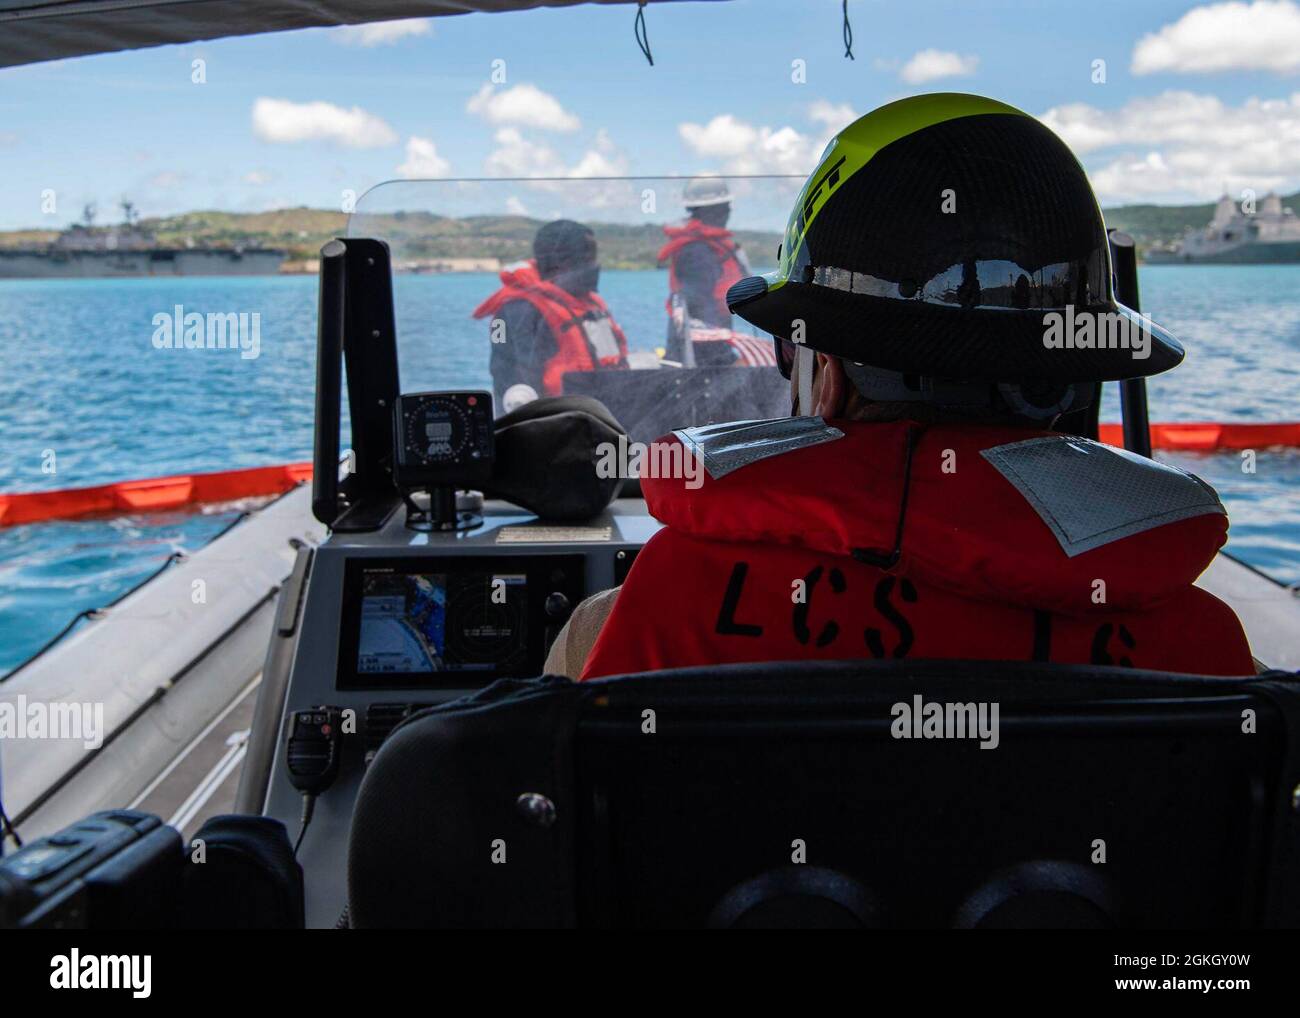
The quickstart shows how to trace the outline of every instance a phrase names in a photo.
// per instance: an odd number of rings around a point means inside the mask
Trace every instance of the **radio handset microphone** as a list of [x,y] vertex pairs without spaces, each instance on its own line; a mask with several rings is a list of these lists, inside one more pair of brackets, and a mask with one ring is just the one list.
[[343,711],[339,707],[319,706],[297,711],[292,715],[287,750],[287,765],[291,784],[303,795],[303,803],[300,832],[294,846],[295,857],[313,815],[315,799],[332,785],[339,772],[342,746]]

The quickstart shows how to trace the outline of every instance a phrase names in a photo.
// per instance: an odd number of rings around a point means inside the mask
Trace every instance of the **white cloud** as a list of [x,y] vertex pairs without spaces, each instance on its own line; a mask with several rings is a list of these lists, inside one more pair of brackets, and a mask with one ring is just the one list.
[[265,142],[288,143],[317,140],[327,141],[350,148],[375,148],[394,144],[398,139],[396,132],[381,118],[356,106],[346,109],[324,101],[296,103],[289,100],[261,97],[254,102],[252,113],[254,135]]
[[816,100],[809,108],[809,119],[815,123],[820,124],[822,129],[820,138],[814,143],[814,150],[819,159],[833,137],[859,117],[850,104],[836,104],[823,100]]
[[777,128],[752,125],[739,120],[730,114],[718,115],[704,125],[685,123],[678,126],[680,135],[689,148],[698,155],[720,160],[724,171],[731,174],[789,173],[799,174],[809,172],[815,164],[817,146],[807,136],[789,126]]
[[858,115],[850,104],[836,104],[820,99],[813,102],[809,109],[809,118],[814,122],[822,124],[833,132],[837,132],[856,120]]
[[1079,153],[1109,153],[1107,161],[1089,169],[1093,184],[1103,201],[1154,200],[1209,200],[1226,188],[1235,193],[1242,188],[1289,190],[1300,182],[1300,91],[1281,99],[1250,98],[1233,107],[1215,96],[1182,91],[1167,91],[1159,95],[1135,99],[1116,110],[1105,111],[1080,102],[1050,109],[1040,118]]
[[263,170],[254,170],[245,174],[242,179],[245,183],[256,186],[262,186],[268,184],[274,179],[272,174]]
[[499,91],[487,83],[467,102],[466,111],[480,116],[494,126],[517,125],[532,128],[568,132],[576,131],[580,126],[579,117],[565,110],[555,97],[531,84],[526,83]]
[[[569,183],[572,178],[623,177],[628,173],[628,160],[603,130],[598,132],[592,145],[579,153],[571,164],[546,143],[530,139],[515,127],[503,127],[494,134],[496,145],[484,162],[488,176],[555,179],[529,179],[525,185],[529,190],[548,193],[564,203],[568,209],[566,216],[582,218],[597,208],[639,208],[640,192],[631,182],[624,180],[600,180],[585,184]],[[528,214],[516,196],[507,199],[507,210],[514,214]]]
[[528,139],[516,127],[503,127],[493,136],[497,146],[485,159],[485,169],[490,176],[523,177],[566,177],[621,176],[628,172],[627,160],[603,131],[598,132],[593,147],[583,151],[572,165],[566,163],[558,153],[545,143]]
[[1107,204],[1125,201],[1139,201],[1169,194],[1178,190],[1180,185],[1176,171],[1168,165],[1159,151],[1149,151],[1143,155],[1125,156],[1114,160],[1090,174],[1094,189]]
[[413,136],[406,143],[406,160],[395,169],[402,178],[415,179],[444,177],[448,175],[450,170],[450,163],[438,153],[434,142],[430,139]]
[[962,55],[954,52],[926,49],[916,53],[905,63],[900,72],[900,78],[911,84],[918,84],[948,77],[968,76],[974,73],[978,67],[979,57],[974,55]]
[[1073,103],[1051,108],[1039,118],[1069,145],[1072,150],[1078,155],[1119,144],[1122,139],[1114,114],[1083,103]]
[[579,177],[608,176],[622,176],[628,173],[628,164],[626,159],[613,143],[603,128],[597,134],[594,147],[584,152],[576,163],[566,171],[566,176]]
[[752,126],[739,120],[731,114],[724,114],[713,117],[705,126],[687,122],[679,125],[679,133],[683,140],[696,154],[709,157],[728,158],[740,157],[754,148],[758,139],[758,130]]
[[526,205],[517,195],[510,195],[507,199],[505,205],[507,212],[512,215],[521,216],[528,216],[528,211]]
[[750,124],[729,113],[717,115],[705,124],[683,123],[679,125],[679,135],[690,150],[697,155],[717,161],[722,172],[730,174],[806,174],[812,170],[830,138],[856,117],[850,106],[819,100],[809,106],[808,117],[819,128],[815,133],[802,131],[789,125],[778,127]]
[[1136,75],[1163,72],[1204,73],[1231,70],[1266,70],[1283,73],[1300,71],[1300,7],[1292,0],[1255,0],[1249,3],[1235,0],[1193,8],[1176,21],[1142,37],[1135,46],[1130,67]]
[[522,177],[564,176],[564,165],[558,154],[544,143],[530,141],[515,127],[504,127],[495,133],[496,148],[491,151],[485,161],[485,168],[489,176]]
[[162,190],[172,189],[178,187],[183,181],[183,177],[180,173],[173,171],[162,171],[149,178],[147,183],[150,188]]
[[432,26],[427,19],[415,18],[385,21],[359,25],[346,26],[330,30],[333,38],[343,44],[369,48],[375,46],[391,44],[404,38],[430,35]]

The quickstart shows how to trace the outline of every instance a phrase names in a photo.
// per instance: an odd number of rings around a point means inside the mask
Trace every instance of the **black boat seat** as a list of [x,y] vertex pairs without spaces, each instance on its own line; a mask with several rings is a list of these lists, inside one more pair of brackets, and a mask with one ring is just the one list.
[[[1100,927],[1214,928],[1300,925],[1300,677],[1283,672],[1236,680],[1088,666],[911,661],[788,663],[686,669],[577,684],[558,678],[498,682],[477,695],[417,713],[397,728],[370,765],[357,799],[349,845],[348,902],[356,927]],[[948,737],[927,737],[903,709],[934,721],[932,704],[943,705]]]

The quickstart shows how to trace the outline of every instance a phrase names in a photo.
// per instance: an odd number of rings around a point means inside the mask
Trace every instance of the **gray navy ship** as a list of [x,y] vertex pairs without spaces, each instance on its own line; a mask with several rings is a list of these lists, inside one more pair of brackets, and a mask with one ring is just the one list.
[[187,276],[271,275],[278,273],[286,257],[285,250],[260,247],[166,246],[159,244],[155,236],[138,225],[136,213],[130,203],[123,203],[124,222],[116,226],[95,228],[93,207],[87,206],[84,222],[71,226],[48,245],[22,248],[0,248],[0,278],[93,278]]
[[1181,240],[1171,246],[1149,248],[1145,254],[1146,261],[1155,263],[1224,264],[1271,264],[1300,262],[1300,223],[1292,209],[1284,207],[1279,196],[1271,192],[1262,199],[1258,210],[1246,213],[1226,194],[1219,199],[1211,222],[1202,229],[1188,231]]

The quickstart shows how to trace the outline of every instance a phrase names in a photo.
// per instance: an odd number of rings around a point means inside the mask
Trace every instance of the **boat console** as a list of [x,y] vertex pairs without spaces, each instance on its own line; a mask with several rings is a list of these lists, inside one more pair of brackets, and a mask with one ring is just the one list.
[[[510,479],[493,478],[496,453],[492,395],[486,391],[399,392],[387,246],[377,240],[351,239],[329,244],[322,256],[314,513],[334,531],[320,547],[304,550],[283,594],[258,701],[258,718],[279,717],[279,725],[261,724],[254,733],[242,776],[239,809],[279,819],[292,834],[303,830],[297,857],[309,875],[306,908],[308,926],[333,926],[346,904],[347,845],[355,798],[368,762],[393,727],[415,710],[476,692],[498,679],[540,676],[549,647],[577,604],[588,595],[620,584],[638,551],[660,526],[637,497],[613,499],[619,480],[588,496],[605,509],[574,519],[570,484],[556,513],[547,514],[545,489],[522,498],[541,514],[480,492],[511,487]],[[341,376],[345,361],[354,453],[351,467],[338,482]],[[308,825],[303,823],[305,780],[328,746],[330,779],[312,798]],[[327,727],[318,751],[307,738]]]
[[[539,676],[551,641],[575,605],[588,594],[620,584],[637,551],[658,527],[639,499],[625,499],[582,525],[554,525],[496,500],[484,504],[482,525],[470,531],[426,532],[411,530],[398,510],[375,532],[336,534],[312,553],[301,590],[288,590],[285,598],[303,600],[289,618],[280,617],[276,638],[295,647],[287,677],[266,673],[258,710],[270,705],[276,685],[282,683],[282,704],[276,737],[263,801],[247,805],[282,821],[292,834],[299,829],[303,801],[288,771],[288,742],[295,713],[326,705],[346,711],[339,777],[319,798],[297,856],[308,873],[307,925],[332,926],[344,907],[348,834],[356,795],[367,761],[394,726],[415,709],[475,692],[498,678]],[[251,747],[243,787],[254,781],[257,752]]]

